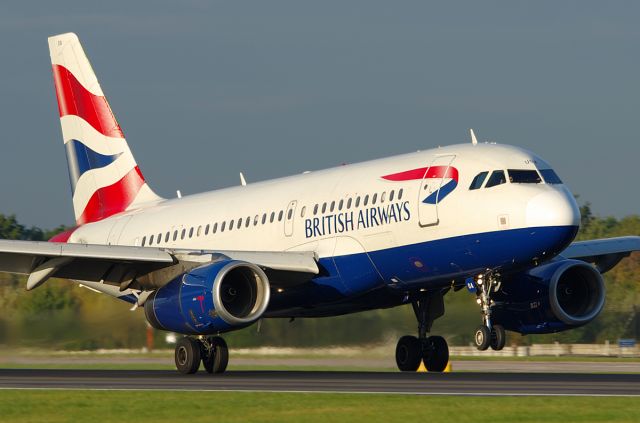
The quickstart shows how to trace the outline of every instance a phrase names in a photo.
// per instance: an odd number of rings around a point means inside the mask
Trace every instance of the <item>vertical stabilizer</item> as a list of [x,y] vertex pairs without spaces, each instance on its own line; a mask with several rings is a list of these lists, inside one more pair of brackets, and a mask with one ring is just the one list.
[[75,217],[78,224],[82,224],[97,221],[145,203],[156,201],[160,199],[148,186],[129,148],[123,133],[111,109],[88,59],[76,35],[72,33],[51,36],[48,40],[63,137],[68,162]]

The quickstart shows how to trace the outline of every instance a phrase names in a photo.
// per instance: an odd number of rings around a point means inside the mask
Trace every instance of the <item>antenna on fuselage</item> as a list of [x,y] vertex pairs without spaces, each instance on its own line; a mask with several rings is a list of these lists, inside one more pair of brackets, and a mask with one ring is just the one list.
[[240,172],[240,178],[241,184],[242,186],[246,186],[247,184],[244,176],[242,172]]
[[473,130],[474,129],[469,129],[470,133],[471,141],[473,145],[477,145],[478,142],[475,134]]

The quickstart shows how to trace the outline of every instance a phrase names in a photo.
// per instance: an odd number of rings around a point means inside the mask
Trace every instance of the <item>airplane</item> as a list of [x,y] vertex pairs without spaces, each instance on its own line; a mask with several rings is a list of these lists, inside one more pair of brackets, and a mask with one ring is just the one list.
[[44,242],[0,240],[0,271],[27,275],[26,290],[33,290],[52,277],[63,278],[144,309],[145,318],[155,328],[184,335],[175,346],[175,364],[179,373],[194,374],[202,364],[208,373],[224,373],[229,359],[228,347],[221,334],[246,327],[263,318],[325,317],[412,304],[418,332],[399,338],[394,356],[400,371],[416,371],[422,362],[429,371],[443,372],[450,358],[446,339],[430,332],[434,321],[444,314],[444,295],[466,288],[476,296],[482,319],[473,337],[478,350],[503,349],[507,330],[523,334],[560,332],[585,325],[598,316],[605,302],[604,274],[632,252],[640,250],[640,236],[574,242],[581,218],[574,196],[546,160],[520,147],[478,142],[472,131],[470,143],[447,146],[255,183],[246,183],[212,192],[169,199],[161,198],[151,189],[138,166],[77,36],[70,32],[48,38],[56,94],[69,171],[76,226]]

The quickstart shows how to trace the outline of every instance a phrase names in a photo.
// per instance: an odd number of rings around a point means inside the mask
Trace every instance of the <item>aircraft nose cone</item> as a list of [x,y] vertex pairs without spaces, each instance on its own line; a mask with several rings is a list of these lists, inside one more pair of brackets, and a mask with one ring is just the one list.
[[578,226],[580,221],[580,214],[578,206],[572,195],[567,190],[551,190],[538,194],[531,199],[527,204],[526,211],[526,223],[528,227],[571,226]]

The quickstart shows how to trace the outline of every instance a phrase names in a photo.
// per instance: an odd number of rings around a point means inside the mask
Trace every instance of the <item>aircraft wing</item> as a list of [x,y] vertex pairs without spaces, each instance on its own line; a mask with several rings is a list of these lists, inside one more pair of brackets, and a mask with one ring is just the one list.
[[575,242],[565,249],[560,255],[566,258],[581,260],[594,264],[602,274],[609,271],[625,257],[629,256],[633,251],[640,251],[640,237],[636,236],[627,236],[625,237],[609,238]]
[[0,272],[28,274],[27,289],[33,289],[52,277],[94,282],[103,282],[112,285],[120,285],[121,289],[133,288],[147,290],[158,288],[180,274],[193,268],[207,263],[230,259],[247,261],[262,267],[270,278],[273,286],[286,285],[309,279],[311,275],[318,274],[319,270],[314,252],[274,252],[240,251],[176,250],[160,248],[106,245],[55,243],[32,241],[0,240]]

